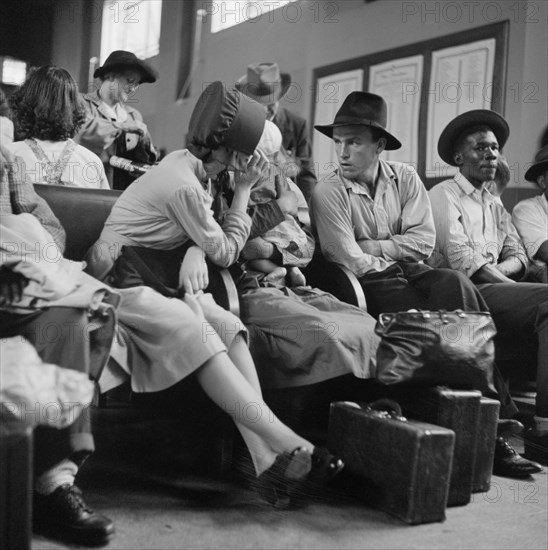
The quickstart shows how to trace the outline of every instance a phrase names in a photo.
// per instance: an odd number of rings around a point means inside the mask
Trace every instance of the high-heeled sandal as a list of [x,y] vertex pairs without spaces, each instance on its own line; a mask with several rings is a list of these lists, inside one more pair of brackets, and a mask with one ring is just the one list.
[[276,509],[285,509],[289,507],[291,503],[291,496],[298,491],[299,487],[307,478],[311,470],[312,456],[310,452],[304,447],[299,447],[290,452],[285,452],[278,455],[273,464],[256,478],[256,488],[260,495]]
[[315,447],[312,456],[312,461],[310,474],[308,476],[308,480],[315,483],[325,483],[332,479],[344,468],[344,464],[342,460],[331,453],[324,447]]

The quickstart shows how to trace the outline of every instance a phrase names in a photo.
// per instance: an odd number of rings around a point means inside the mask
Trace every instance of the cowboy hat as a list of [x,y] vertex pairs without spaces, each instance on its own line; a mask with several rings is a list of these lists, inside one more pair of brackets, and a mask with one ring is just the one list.
[[385,150],[395,150],[401,148],[401,142],[392,135],[386,130],[387,116],[387,105],[385,101],[382,97],[372,93],[366,92],[356,91],[350,93],[344,101],[341,107],[337,112],[333,123],[328,125],[318,125],[314,126],[316,130],[331,138],[333,137],[333,128],[342,126],[359,125],[377,128],[387,140]]
[[544,171],[548,169],[548,144],[539,150],[535,155],[534,164],[526,171],[525,175],[525,179],[532,182],[537,183],[537,179]]
[[283,97],[291,84],[291,76],[287,73],[281,73],[277,63],[268,62],[252,64],[247,67],[247,74],[239,78],[235,85],[236,89],[263,105],[274,103]]
[[501,150],[508,138],[510,132],[508,123],[502,116],[494,111],[490,110],[479,109],[468,111],[458,116],[449,123],[442,132],[438,141],[438,153],[442,160],[452,166],[456,166],[454,159],[454,147],[457,141],[467,129],[471,130],[475,127],[481,126],[485,126],[489,127],[496,137]]
[[214,150],[221,146],[250,155],[254,153],[263,132],[266,114],[264,107],[236,90],[226,88],[219,80],[210,84],[202,93],[192,113],[189,125],[188,134],[189,148],[193,153],[200,148]]
[[96,69],[94,73],[94,78],[103,78],[104,75],[110,72],[122,69],[133,69],[139,72],[141,76],[139,83],[154,83],[157,79],[157,72],[143,61],[135,56],[132,52],[121,50],[116,50],[109,55],[102,66]]

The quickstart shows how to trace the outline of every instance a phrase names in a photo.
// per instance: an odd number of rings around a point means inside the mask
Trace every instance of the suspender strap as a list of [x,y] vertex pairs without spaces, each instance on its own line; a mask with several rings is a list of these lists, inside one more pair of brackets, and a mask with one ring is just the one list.
[[48,184],[61,185],[65,185],[61,178],[67,164],[70,159],[77,144],[72,139],[68,139],[66,144],[62,151],[59,159],[55,162],[50,161],[48,157],[42,148],[35,139],[31,138],[24,141],[32,151],[44,170],[45,179]]

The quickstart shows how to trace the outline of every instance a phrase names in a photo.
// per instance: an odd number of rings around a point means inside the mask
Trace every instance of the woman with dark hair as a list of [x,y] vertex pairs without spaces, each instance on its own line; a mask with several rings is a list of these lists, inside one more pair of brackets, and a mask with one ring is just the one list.
[[8,148],[13,155],[21,158],[24,172],[32,183],[42,183],[83,187],[108,189],[109,186],[101,160],[92,152],[74,142],[73,138],[85,119],[84,110],[79,97],[77,86],[71,75],[65,69],[54,66],[44,66],[32,71],[24,83],[13,95],[10,100],[18,136],[24,140],[11,143]]
[[0,87],[0,145],[5,146],[12,142],[14,138],[14,126],[12,121],[8,104],[4,92]]

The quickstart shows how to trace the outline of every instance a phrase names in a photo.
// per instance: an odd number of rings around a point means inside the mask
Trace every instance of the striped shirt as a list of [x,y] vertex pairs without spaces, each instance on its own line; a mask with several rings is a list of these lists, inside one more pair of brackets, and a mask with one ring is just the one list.
[[2,147],[0,158],[1,163],[0,188],[0,214],[14,214],[29,213],[36,217],[51,236],[62,252],[65,248],[65,231],[51,210],[48,204],[35,191],[31,183],[22,177],[23,169],[20,161],[17,157],[13,157],[6,149]]
[[523,245],[509,214],[487,189],[477,189],[460,173],[453,178],[446,180],[434,186],[429,192],[436,229],[436,243],[434,253],[428,263],[434,267],[448,267],[462,272],[469,277],[486,264],[496,264],[513,257],[524,266],[529,264]]

